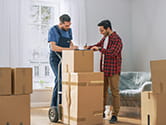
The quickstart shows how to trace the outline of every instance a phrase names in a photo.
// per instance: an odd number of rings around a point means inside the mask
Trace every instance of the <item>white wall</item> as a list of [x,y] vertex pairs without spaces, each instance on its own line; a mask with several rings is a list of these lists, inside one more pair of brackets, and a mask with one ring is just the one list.
[[[97,25],[101,20],[106,19],[107,19],[111,20],[113,27],[114,30],[118,32],[118,33],[121,37],[123,41],[124,46],[123,51],[123,71],[127,71],[131,69],[131,49],[130,51],[131,45],[130,47],[131,43],[131,1],[129,0],[86,0],[86,12],[87,18],[87,37],[88,45],[90,45],[96,43],[103,37],[99,34]],[[100,56],[99,58],[99,53],[95,53],[95,71],[98,70],[99,70],[99,62]]]
[[162,59],[166,59],[166,50],[165,48],[166,44],[165,39],[166,41],[165,29],[166,31],[166,1],[164,0],[133,0],[132,3],[132,43],[131,41],[132,47],[132,70],[137,71],[148,71],[150,70],[150,66],[149,64],[150,60]]
[[[115,0],[117,1],[111,0],[105,0],[101,1],[91,0],[86,0],[87,27],[87,38],[88,44],[93,44],[100,40],[101,36],[98,31],[97,26],[98,22],[103,19],[109,19],[112,21],[113,27],[121,36],[124,44],[123,53],[123,71],[150,71],[150,60],[157,60],[166,58],[166,51],[165,47],[166,45],[165,41],[166,17],[166,1],[164,0]],[[99,52],[95,56],[95,70],[99,70]]]

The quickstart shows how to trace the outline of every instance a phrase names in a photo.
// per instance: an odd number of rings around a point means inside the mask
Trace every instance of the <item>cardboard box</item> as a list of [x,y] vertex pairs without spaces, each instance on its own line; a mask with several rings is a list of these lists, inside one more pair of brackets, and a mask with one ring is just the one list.
[[0,96],[0,125],[30,125],[30,95],[12,95],[10,96]]
[[12,82],[13,89],[12,93],[15,95],[30,94],[32,93],[32,68],[13,68],[12,70],[13,84]]
[[62,53],[62,71],[65,72],[93,72],[93,59],[94,59],[93,55],[93,51],[89,50],[64,50]]
[[[63,123],[73,125],[102,125],[103,123],[103,83],[104,77],[103,73],[96,73],[91,72],[87,73],[68,73],[68,75],[66,75],[66,78],[62,85],[62,92],[63,92],[62,96],[63,116]],[[71,81],[67,81],[67,79],[69,80]]]
[[11,95],[12,91],[11,93],[11,68],[0,68],[0,96],[3,95]]
[[142,92],[141,97],[141,118],[142,124],[140,125],[166,125],[166,118],[165,120],[166,113],[164,109],[165,109],[166,103],[165,95],[163,94],[157,94],[150,92]]
[[152,83],[152,87],[153,93],[166,93],[166,60],[161,60],[157,61],[152,61],[150,62],[151,66],[151,71]]

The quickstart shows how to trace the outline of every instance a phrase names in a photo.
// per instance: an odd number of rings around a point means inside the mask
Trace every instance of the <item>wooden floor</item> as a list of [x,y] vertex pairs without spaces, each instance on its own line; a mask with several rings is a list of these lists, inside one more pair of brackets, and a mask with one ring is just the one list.
[[[31,110],[31,125],[62,125],[64,124],[56,123],[50,123],[48,117],[48,108],[34,108],[32,109]],[[142,122],[138,119],[131,118],[119,117],[118,122],[116,125],[141,125],[140,122]],[[104,120],[104,124],[102,125],[110,125],[108,121],[109,120]]]

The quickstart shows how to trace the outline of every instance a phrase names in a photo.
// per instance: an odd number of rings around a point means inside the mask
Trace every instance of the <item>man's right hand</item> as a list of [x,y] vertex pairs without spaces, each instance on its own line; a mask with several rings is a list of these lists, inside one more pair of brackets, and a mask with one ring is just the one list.
[[84,46],[84,49],[89,49],[89,46]]
[[78,46],[71,46],[70,49],[73,50],[78,49]]

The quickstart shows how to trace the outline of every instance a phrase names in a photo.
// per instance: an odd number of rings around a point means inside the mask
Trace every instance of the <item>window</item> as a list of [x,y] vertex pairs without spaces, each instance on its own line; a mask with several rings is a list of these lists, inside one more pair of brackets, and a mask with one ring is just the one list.
[[34,75],[35,77],[39,77],[39,66],[34,66]]
[[45,76],[49,76],[49,66],[45,66]]
[[[28,51],[32,53],[28,53],[32,55],[28,56],[31,58],[30,61],[30,65],[33,66],[34,74],[33,78],[34,88],[38,89],[39,88],[44,88],[49,86],[53,86],[53,74],[50,69],[49,65],[48,52],[49,48],[48,47],[48,40],[47,42],[48,36],[48,31],[50,28],[51,27],[59,22],[57,17],[59,17],[59,5],[58,1],[60,0],[30,0],[32,1],[31,8],[31,20],[30,24],[31,30],[31,50]],[[43,84],[41,86],[41,80]]]
[[[37,32],[38,35],[37,36],[39,39],[41,43],[42,41],[41,46],[43,42],[44,46],[47,40],[47,36],[49,28],[54,24],[55,20],[55,16],[57,15],[57,11],[55,10],[57,10],[56,3],[52,4],[51,5],[50,0],[45,1],[41,1],[37,0],[38,1],[33,2],[31,9],[32,24],[31,24],[33,29]],[[55,1],[57,0],[53,0]]]

